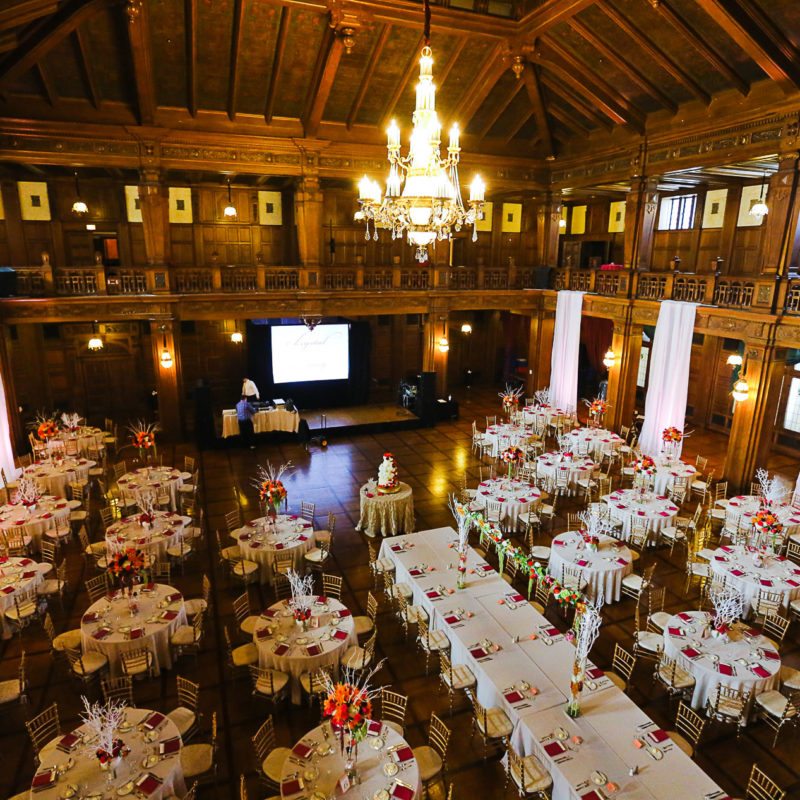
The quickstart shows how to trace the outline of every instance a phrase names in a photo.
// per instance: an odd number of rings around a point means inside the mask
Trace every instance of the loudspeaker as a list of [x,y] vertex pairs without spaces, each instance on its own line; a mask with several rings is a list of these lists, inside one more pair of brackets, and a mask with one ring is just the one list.
[[423,424],[432,426],[435,422],[436,416],[436,372],[423,372],[418,375],[418,387],[415,408],[416,415],[422,420]]
[[7,267],[0,267],[0,297],[13,297],[17,295],[17,273],[13,268]]
[[535,267],[533,278],[534,285],[533,288],[538,289],[548,289],[549,287],[551,268],[546,266]]

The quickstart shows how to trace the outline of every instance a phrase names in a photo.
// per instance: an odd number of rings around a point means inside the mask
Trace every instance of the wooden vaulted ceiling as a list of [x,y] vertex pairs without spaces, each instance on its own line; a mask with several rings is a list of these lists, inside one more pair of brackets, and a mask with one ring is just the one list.
[[[415,0],[5,0],[0,9],[0,114],[9,117],[221,130],[372,142],[382,140],[385,125],[394,114],[407,130],[413,105],[421,34],[421,4]],[[760,81],[772,81],[789,94],[800,90],[800,3],[793,0],[442,0],[433,8],[434,73],[442,122],[459,121],[470,145],[479,151],[543,157],[559,152],[565,143],[608,132],[644,133],[652,119],[671,119],[688,108],[707,109],[721,94],[746,97]],[[355,42],[349,53],[343,45],[346,28]],[[511,69],[515,62],[524,67],[519,79]]]

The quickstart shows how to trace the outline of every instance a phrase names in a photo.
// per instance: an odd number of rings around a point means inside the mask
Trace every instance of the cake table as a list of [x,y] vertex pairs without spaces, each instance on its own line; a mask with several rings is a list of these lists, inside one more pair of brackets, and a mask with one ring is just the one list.
[[378,534],[389,536],[412,532],[414,528],[414,516],[413,489],[408,485],[400,480],[397,491],[389,494],[381,494],[374,482],[370,481],[360,488],[360,518],[355,530],[363,530],[366,535],[372,537]]

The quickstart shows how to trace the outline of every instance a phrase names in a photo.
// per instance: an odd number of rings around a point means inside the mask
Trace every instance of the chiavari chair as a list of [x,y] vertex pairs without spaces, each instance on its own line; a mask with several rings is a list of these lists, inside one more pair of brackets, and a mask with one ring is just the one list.
[[449,702],[450,716],[452,716],[453,710],[453,698],[455,693],[461,691],[466,692],[467,689],[472,689],[476,686],[477,680],[475,676],[469,668],[465,665],[453,665],[450,657],[450,653],[446,650],[439,650],[440,670],[440,682],[447,689]]
[[706,723],[705,719],[684,702],[680,700],[675,723],[675,729],[666,732],[675,745],[690,757],[693,757],[696,751]]
[[506,786],[511,781],[516,789],[520,798],[536,797],[545,800],[550,799],[550,792],[553,782],[551,776],[543,764],[535,755],[523,756],[518,753],[510,741],[507,745]]
[[745,800],[783,800],[787,797],[787,792],[780,788],[755,762],[752,767],[746,790]]
[[636,656],[631,653],[618,643],[616,642],[612,658],[612,670],[605,673],[606,677],[616,686],[624,692],[626,692],[636,664]]

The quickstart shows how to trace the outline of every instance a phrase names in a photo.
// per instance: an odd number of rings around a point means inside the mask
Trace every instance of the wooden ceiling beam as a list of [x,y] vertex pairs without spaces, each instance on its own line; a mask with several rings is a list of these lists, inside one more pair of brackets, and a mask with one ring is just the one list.
[[464,102],[459,111],[460,120],[458,121],[462,132],[467,130],[472,119],[486,99],[493,90],[498,81],[507,68],[503,59],[502,48],[498,46],[492,49],[482,66],[480,71],[473,82],[468,85],[463,96]]
[[672,112],[677,113],[678,105],[658,87],[652,83],[629,62],[616,52],[614,48],[604,42],[587,26],[577,19],[572,18],[569,22],[570,27],[585,41],[598,51],[603,59],[614,65],[642,90]]
[[548,157],[554,155],[553,140],[542,94],[537,65],[528,63],[522,74],[522,78],[536,118],[538,132]]
[[344,50],[344,44],[341,36],[332,29],[328,27],[316,64],[310,90],[310,95],[306,103],[306,112],[303,117],[302,121],[305,134],[308,138],[315,138],[327,103]]
[[43,60],[36,65],[37,74],[45,95],[50,106],[55,107],[58,101],[58,97],[53,86],[52,81]]
[[639,29],[605,0],[600,0],[596,6],[630,37],[634,40],[636,44],[667,72],[671,77],[688,90],[704,103],[708,105],[711,99],[709,94],[692,78],[681,69],[655,44]]
[[594,106],[579,95],[566,90],[562,83],[554,78],[552,79],[542,72],[541,79],[541,83],[571,106],[590,123],[609,131],[615,126],[607,117],[598,113]]
[[155,120],[156,107],[151,50],[150,46],[151,42],[148,4],[142,0],[127,0],[125,10],[127,18],[130,50],[139,120],[141,125],[153,125]]
[[515,80],[506,95],[499,103],[495,110],[477,133],[478,138],[485,138],[514,100],[523,87],[522,80]]
[[273,58],[270,80],[265,100],[264,117],[267,124],[271,123],[273,116],[276,91],[285,53],[288,27],[292,11],[290,7],[279,9],[279,19],[275,50]]
[[54,47],[86,20],[111,4],[112,0],[67,0],[56,13],[49,17],[20,42],[16,49],[0,61],[0,88],[6,87],[30,69]]
[[416,47],[413,49],[405,70],[401,79],[398,83],[385,111],[380,118],[383,120],[381,127],[386,128],[394,114],[397,104],[405,91],[409,82],[419,69],[419,53],[424,44],[424,37],[420,36]]
[[520,33],[526,37],[535,37],[540,36],[555,25],[568,21],[580,12],[593,5],[598,0],[544,0],[539,6],[520,20]]
[[666,0],[659,0],[659,3],[651,3],[659,15],[673,26],[697,52],[735,87],[745,97],[749,92],[750,88],[747,82],[709,46],[704,38],[698,35],[681,14],[669,5]]
[[512,125],[510,132],[505,138],[504,145],[507,146],[512,142],[533,116],[535,116],[535,112],[529,108],[523,108],[516,121]]
[[797,63],[798,55],[783,37],[755,6],[750,0],[744,4],[734,0],[698,0],[698,4],[713,20],[766,74],[786,91],[800,89],[800,68]]
[[0,30],[20,28],[29,24],[58,10],[58,0],[23,0],[0,10]]
[[196,117],[198,108],[197,87],[197,0],[184,0],[185,38],[185,47],[187,68],[186,75],[187,108],[190,115]]
[[434,61],[434,74],[436,83],[439,88],[443,87],[448,76],[460,57],[468,41],[468,37],[462,36],[446,61],[441,71],[436,72],[436,66]]
[[101,101],[94,75],[92,63],[85,38],[80,29],[77,29],[74,33],[78,55],[79,65],[89,98],[95,109],[100,107]]
[[243,22],[246,5],[245,0],[234,0],[233,26],[231,40],[227,113],[229,120],[234,121],[236,116],[238,73],[238,68],[241,46]]
[[384,48],[392,29],[391,24],[383,25],[377,40],[373,48],[369,58],[369,62],[363,76],[347,117],[346,124],[347,130],[351,129],[356,120],[362,104],[368,90],[369,84],[379,63]]
[[578,135],[585,135],[589,133],[590,129],[581,123],[573,116],[554,104],[549,105],[549,113],[563,125]]

